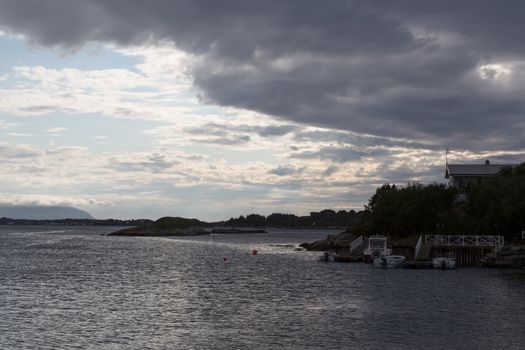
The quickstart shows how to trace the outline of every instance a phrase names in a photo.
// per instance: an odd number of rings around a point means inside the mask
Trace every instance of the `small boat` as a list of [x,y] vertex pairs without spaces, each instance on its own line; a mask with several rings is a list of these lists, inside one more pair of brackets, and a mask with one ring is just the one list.
[[390,255],[386,256],[381,256],[375,259],[374,260],[374,267],[391,268],[398,268],[403,267],[404,261],[405,261],[405,257],[400,255]]
[[432,261],[433,268],[440,269],[454,269],[456,266],[456,255],[453,253],[447,253],[442,256],[433,258]]
[[319,257],[318,261],[323,262],[335,262],[336,260],[336,256],[337,256],[335,252],[331,251],[329,252],[324,252],[324,254],[320,257]]
[[392,254],[391,249],[387,248],[387,237],[380,235],[371,235],[368,239],[368,246],[365,250],[363,254],[363,261],[366,263],[370,263],[374,262],[374,259],[383,256],[388,256]]

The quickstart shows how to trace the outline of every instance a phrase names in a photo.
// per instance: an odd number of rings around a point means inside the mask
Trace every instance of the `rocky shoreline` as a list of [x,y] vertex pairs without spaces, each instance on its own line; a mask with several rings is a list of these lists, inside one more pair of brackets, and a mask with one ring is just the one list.
[[325,238],[314,242],[308,243],[302,243],[300,246],[308,251],[326,251],[335,250],[348,247],[349,243],[353,241],[357,236],[347,231],[345,231],[337,235],[329,235]]

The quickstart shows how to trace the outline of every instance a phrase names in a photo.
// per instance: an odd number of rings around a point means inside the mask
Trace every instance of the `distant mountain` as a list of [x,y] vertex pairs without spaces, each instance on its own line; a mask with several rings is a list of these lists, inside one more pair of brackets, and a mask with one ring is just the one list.
[[63,206],[47,206],[25,205],[4,205],[0,205],[0,217],[4,217],[14,219],[48,220],[61,219],[95,219],[87,212],[73,207]]

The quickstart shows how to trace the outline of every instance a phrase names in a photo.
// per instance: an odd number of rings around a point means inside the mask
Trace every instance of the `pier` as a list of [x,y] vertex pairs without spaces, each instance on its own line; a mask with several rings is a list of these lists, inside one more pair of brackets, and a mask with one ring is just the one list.
[[456,261],[457,267],[468,267],[481,266],[482,260],[486,254],[491,252],[493,248],[501,248],[504,244],[504,237],[499,235],[426,235],[420,236],[414,252],[414,258],[415,262],[430,261],[435,257],[439,257],[448,252],[452,252],[456,254]]
[[[421,235],[418,240],[416,246],[404,245],[396,245],[392,246],[392,254],[406,257],[405,264],[407,268],[431,268],[433,258],[443,256],[447,253],[454,253],[456,257],[456,267],[470,267],[481,266],[484,261],[486,254],[491,253],[495,247],[501,249],[504,245],[504,237],[500,235]],[[368,242],[368,237],[364,236],[360,236],[349,243],[347,247],[334,250],[335,256],[335,261],[346,262],[354,262],[363,261],[363,255]]]

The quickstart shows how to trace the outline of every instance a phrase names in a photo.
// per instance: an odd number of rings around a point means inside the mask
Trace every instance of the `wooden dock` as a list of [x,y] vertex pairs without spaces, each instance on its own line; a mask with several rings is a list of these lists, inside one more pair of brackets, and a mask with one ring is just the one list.
[[486,254],[491,252],[495,248],[504,246],[504,240],[502,236],[478,235],[426,235],[420,237],[415,249],[415,261],[431,261],[435,257],[439,257],[450,252],[456,254],[456,267],[470,267],[481,266],[484,258]]

